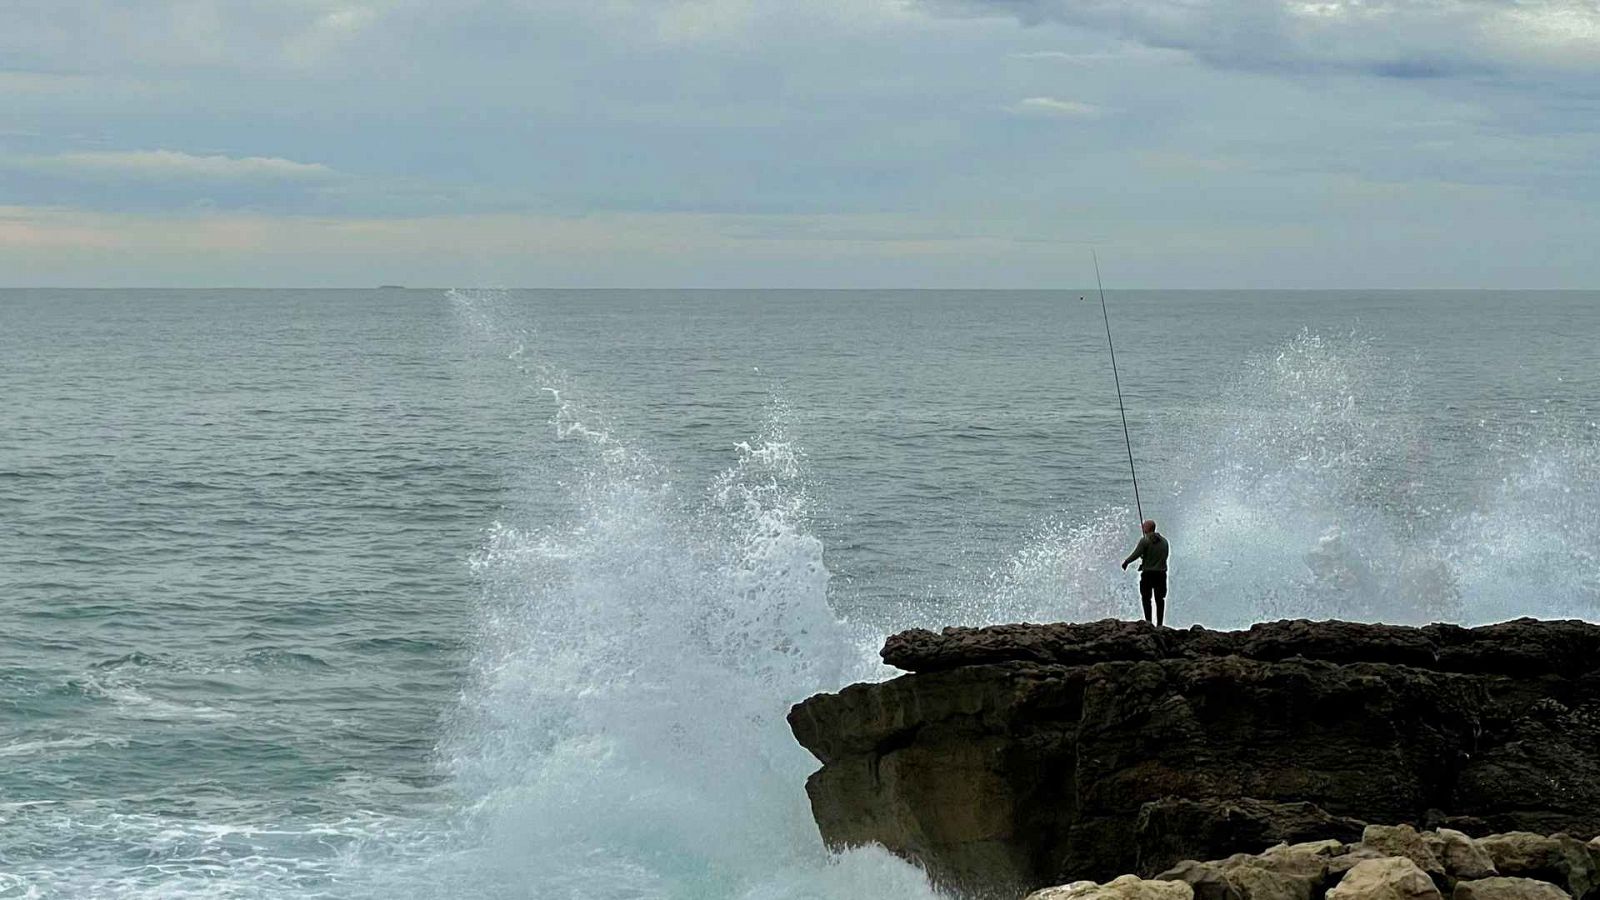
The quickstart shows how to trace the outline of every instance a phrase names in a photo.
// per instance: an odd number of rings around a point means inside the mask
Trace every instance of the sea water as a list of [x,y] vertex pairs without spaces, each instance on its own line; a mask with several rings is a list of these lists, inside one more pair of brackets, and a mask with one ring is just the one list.
[[[809,818],[802,782],[817,763],[791,740],[783,717],[790,703],[855,680],[887,677],[874,652],[899,627],[1135,616],[1132,580],[1115,565],[1133,544],[1137,516],[1098,302],[1077,292],[534,292],[530,291],[0,291],[0,897],[906,898],[935,896],[915,869],[875,849],[829,854]],[[1600,619],[1600,293],[1114,292],[1109,296],[1142,505],[1173,542],[1171,623],[1235,627],[1282,616],[1479,623],[1521,615]]]

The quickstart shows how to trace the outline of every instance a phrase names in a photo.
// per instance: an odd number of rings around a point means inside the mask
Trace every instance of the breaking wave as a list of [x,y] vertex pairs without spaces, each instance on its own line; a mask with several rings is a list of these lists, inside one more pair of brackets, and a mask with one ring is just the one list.
[[[482,625],[469,688],[441,752],[467,810],[456,827],[469,836],[456,854],[434,862],[484,895],[553,898],[715,897],[777,898],[933,897],[920,871],[876,848],[834,855],[821,845],[801,785],[816,763],[791,737],[783,714],[798,699],[877,673],[866,651],[877,637],[842,622],[828,604],[822,542],[807,530],[809,504],[800,451],[786,435],[780,409],[756,438],[734,447],[729,467],[705,486],[686,490],[646,453],[621,441],[599,411],[584,404],[571,384],[518,340],[512,354],[535,385],[553,396],[555,428],[576,461],[566,488],[573,508],[558,522],[540,521],[531,511],[496,525],[473,566],[483,587]],[[495,295],[455,293],[452,299],[481,337],[496,339]]]
[[[1451,468],[1431,463],[1435,442],[1407,411],[1415,406],[1384,361],[1359,337],[1331,340],[1305,331],[1274,353],[1249,361],[1243,374],[1215,405],[1162,422],[1145,485],[1145,507],[1175,544],[1169,623],[1241,628],[1257,621],[1289,617],[1340,618],[1408,624],[1443,621],[1479,624],[1518,616],[1595,618],[1600,612],[1600,430],[1594,422],[1547,420],[1498,432],[1482,422],[1462,422],[1475,447],[1471,462]],[[1044,522],[963,610],[967,621],[1082,620],[1137,614],[1133,586],[1115,565],[1136,536],[1134,510],[1118,506],[1078,520]],[[1439,471],[1455,472],[1447,483],[1436,482]]]

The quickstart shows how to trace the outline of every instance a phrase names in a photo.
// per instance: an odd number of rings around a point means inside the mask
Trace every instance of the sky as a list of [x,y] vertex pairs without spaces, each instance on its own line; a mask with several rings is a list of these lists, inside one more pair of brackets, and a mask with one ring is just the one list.
[[1600,0],[6,0],[0,4],[0,286],[310,286],[1082,288],[1093,284],[1090,248],[1099,253],[1109,286],[1161,288],[1600,288]]

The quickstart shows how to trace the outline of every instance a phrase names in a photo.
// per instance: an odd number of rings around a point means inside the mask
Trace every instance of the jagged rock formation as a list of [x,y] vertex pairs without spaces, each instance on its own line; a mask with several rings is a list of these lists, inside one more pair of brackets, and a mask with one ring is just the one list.
[[[1178,861],[1314,838],[1354,839],[1367,822],[1410,822],[1479,835],[1497,831],[1600,832],[1600,625],[1520,620],[1476,629],[1439,625],[1416,628],[1337,622],[1284,621],[1235,632],[1161,630],[1121,621],[904,632],[886,641],[884,659],[915,674],[809,698],[790,712],[795,737],[824,763],[806,784],[816,820],[831,845],[877,843],[923,864],[939,881],[970,891],[1015,896],[1046,884],[1161,872]],[[1542,857],[1510,875],[1562,864]]]
[[1503,834],[1477,841],[1459,831],[1444,829],[1419,833],[1410,826],[1371,825],[1355,843],[1330,840],[1278,845],[1256,855],[1242,853],[1206,863],[1188,859],[1148,880],[1129,874],[1103,884],[1083,881],[1036,891],[1027,900],[1351,900],[1557,900],[1595,900],[1600,897],[1600,837],[1587,845],[1569,835]]

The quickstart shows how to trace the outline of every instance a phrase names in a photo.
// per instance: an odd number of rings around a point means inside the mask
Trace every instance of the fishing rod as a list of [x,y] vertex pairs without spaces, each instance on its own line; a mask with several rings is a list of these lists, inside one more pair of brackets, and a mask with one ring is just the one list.
[[1136,471],[1127,422],[1125,409],[1115,357],[1115,353],[1104,290],[1096,250],[1091,250],[1105,325],[1119,408],[1136,504],[1136,508],[1141,524],[1144,520],[1139,493]]

